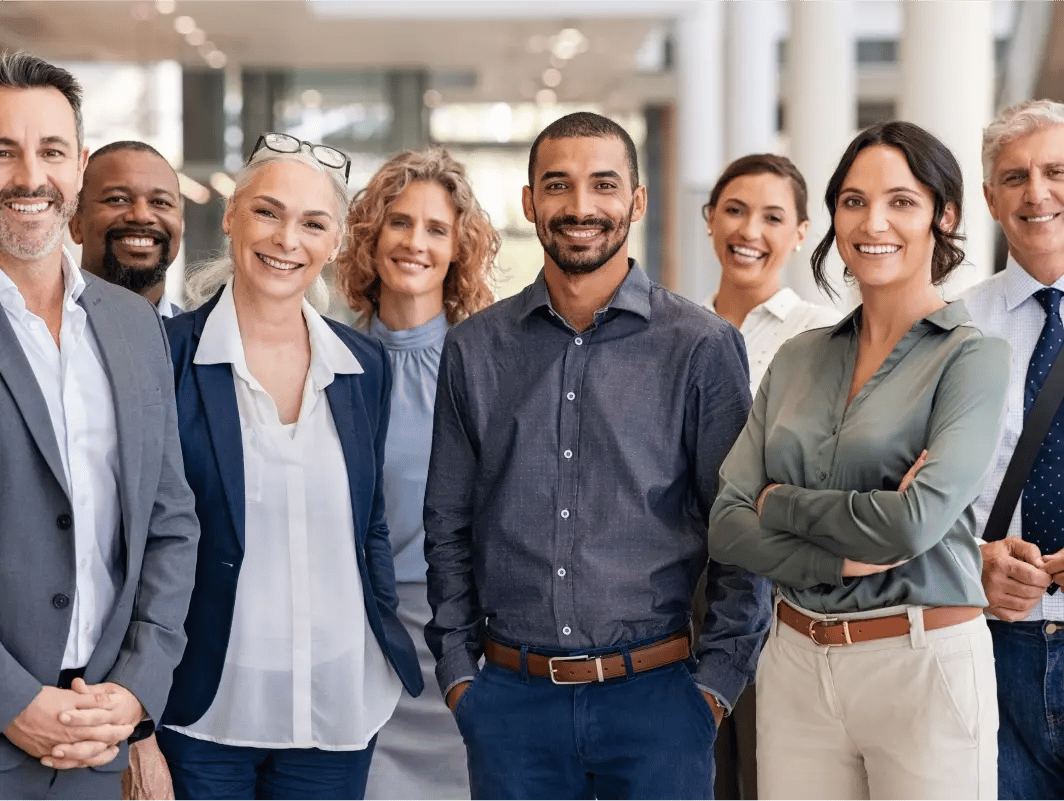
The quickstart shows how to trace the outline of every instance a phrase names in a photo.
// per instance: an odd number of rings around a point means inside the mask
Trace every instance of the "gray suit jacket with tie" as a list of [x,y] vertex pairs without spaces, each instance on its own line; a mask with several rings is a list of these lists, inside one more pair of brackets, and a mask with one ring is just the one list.
[[[186,643],[183,628],[194,578],[199,531],[192,494],[186,482],[177,430],[172,367],[161,321],[148,301],[85,273],[86,287],[78,300],[96,337],[114,397],[118,437],[119,497],[122,524],[121,579],[114,607],[86,668],[85,679],[90,684],[109,680],[130,689],[155,721],[162,715],[174,670]],[[44,684],[55,685],[59,675],[72,615],[76,576],[72,501],[44,397],[5,312],[0,307],[0,732],[31,702]],[[0,735],[0,772],[12,770],[29,757]],[[126,748],[105,770],[116,771],[125,766]]]

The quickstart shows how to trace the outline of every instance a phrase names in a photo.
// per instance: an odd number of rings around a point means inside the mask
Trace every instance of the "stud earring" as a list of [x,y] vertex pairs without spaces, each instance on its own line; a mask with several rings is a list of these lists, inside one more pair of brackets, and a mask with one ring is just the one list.
[[797,253],[801,252],[802,247],[801,244],[799,244],[795,247],[794,252]]

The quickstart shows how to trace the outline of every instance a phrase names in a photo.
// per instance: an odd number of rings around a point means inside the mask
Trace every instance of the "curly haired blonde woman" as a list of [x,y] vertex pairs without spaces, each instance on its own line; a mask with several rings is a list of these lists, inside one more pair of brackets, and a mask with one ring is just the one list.
[[[425,644],[424,627],[432,615],[427,602],[422,511],[431,439],[433,407],[441,352],[447,328],[492,303],[490,284],[500,240],[473,194],[463,166],[441,148],[402,152],[385,163],[352,203],[347,219],[348,246],[338,261],[339,286],[353,309],[360,313],[368,331],[385,345],[393,370],[391,413],[384,468],[384,491],[396,571],[400,617],[417,644],[423,675],[431,680],[435,663]],[[388,724],[380,731],[366,798],[457,798],[469,796],[464,745],[452,717],[437,690],[431,690],[418,699],[404,698]]]

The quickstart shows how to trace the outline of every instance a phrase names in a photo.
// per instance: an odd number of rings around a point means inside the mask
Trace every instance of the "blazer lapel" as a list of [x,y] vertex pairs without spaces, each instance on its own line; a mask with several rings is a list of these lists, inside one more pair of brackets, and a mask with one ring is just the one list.
[[139,497],[139,486],[144,438],[143,433],[143,396],[141,376],[133,367],[137,360],[133,359],[125,329],[119,317],[105,307],[96,279],[86,273],[86,287],[77,301],[85,310],[107,373],[110,381],[114,405],[120,471],[119,492],[124,530],[128,533],[135,522],[133,517],[135,499]]
[[[240,420],[233,373],[230,364],[193,364],[192,367],[211,441],[230,515],[241,550],[245,548],[245,482]],[[208,315],[215,307],[221,294],[220,290],[213,298],[196,310],[193,337],[197,349]]]
[[58,445],[46,402],[28,361],[5,311],[0,308],[0,376],[20,409],[27,428],[59,484],[66,492],[69,500],[70,493]]
[[[356,423],[353,408],[353,393],[352,382],[358,376],[345,374],[337,374],[325,390],[340,442],[347,470],[354,528],[357,537],[361,540],[365,529],[359,522],[359,512],[357,500],[359,496],[358,487],[363,486],[361,475],[366,468],[359,455],[360,451],[356,442],[359,432],[365,429],[364,425],[360,426]],[[372,453],[372,447],[367,451]]]

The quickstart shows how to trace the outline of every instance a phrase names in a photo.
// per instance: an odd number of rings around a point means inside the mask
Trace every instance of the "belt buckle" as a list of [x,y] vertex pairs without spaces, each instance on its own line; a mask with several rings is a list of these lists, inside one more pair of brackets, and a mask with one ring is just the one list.
[[822,643],[817,640],[816,631],[818,626],[828,626],[840,623],[842,624],[846,645],[852,644],[852,642],[847,621],[834,617],[815,619],[810,622],[808,628],[808,635],[813,642],[819,646],[826,647],[836,647],[842,644],[828,643]]
[[554,661],[595,661],[598,681],[603,683],[604,679],[602,667],[601,657],[591,657],[587,655],[572,655],[568,656],[556,656],[548,658],[548,666],[551,682],[556,685],[571,685],[589,683],[591,680],[582,680],[570,681],[560,680],[556,678],[556,669],[554,665]]

